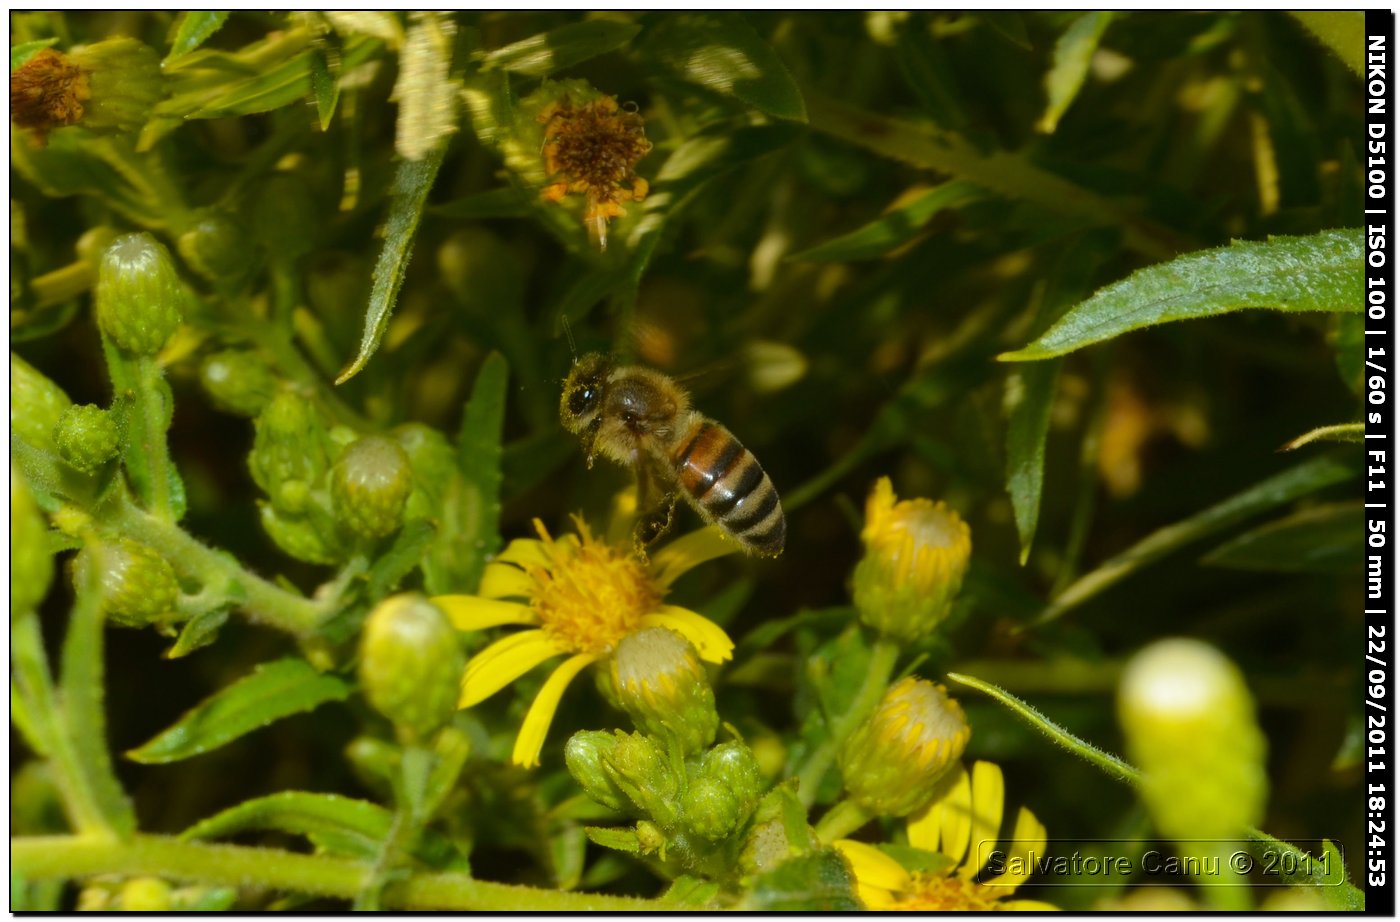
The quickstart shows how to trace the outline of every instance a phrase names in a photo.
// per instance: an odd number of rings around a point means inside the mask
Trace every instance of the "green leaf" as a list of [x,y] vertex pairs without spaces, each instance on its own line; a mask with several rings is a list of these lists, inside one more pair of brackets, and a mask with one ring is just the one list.
[[1291,451],[1311,443],[1319,441],[1349,443],[1364,443],[1364,424],[1360,422],[1339,424],[1318,427],[1292,440],[1283,446],[1283,450]]
[[635,24],[602,19],[594,19],[563,26],[528,38],[485,54],[482,59],[482,69],[501,69],[526,76],[543,77],[621,47],[633,39],[641,29]]
[[302,836],[313,836],[319,841],[332,843],[335,851],[356,857],[371,858],[377,855],[391,827],[393,816],[389,810],[369,802],[334,794],[288,791],[246,801],[199,822],[182,833],[180,838],[187,841],[225,838],[250,830],[272,830]]
[[770,912],[857,911],[864,908],[854,894],[855,880],[847,863],[835,849],[827,849],[789,859],[774,869],[757,877],[740,907],[746,911]]
[[1238,569],[1271,572],[1338,572],[1360,568],[1365,554],[1363,511],[1360,501],[1322,505],[1297,511],[1238,536],[1204,556],[1201,563]]
[[738,13],[710,12],[668,13],[656,18],[648,34],[637,44],[641,52],[688,81],[723,95],[732,97],[775,117],[805,122],[807,117],[802,95],[795,82],[775,52]]
[[312,93],[316,103],[320,128],[323,132],[328,129],[338,103],[340,88],[338,77],[338,68],[332,68],[331,53],[324,47],[318,46],[312,50],[310,61],[310,72]]
[[473,387],[472,396],[465,409],[459,437],[459,460],[462,479],[462,491],[458,505],[460,514],[458,572],[462,586],[474,589],[478,584],[486,562],[501,546],[500,524],[502,469],[502,442],[509,371],[506,359],[493,351],[482,364]]
[[163,63],[169,63],[196,49],[223,26],[231,11],[191,10],[181,13],[176,24],[170,50]]
[[58,42],[58,37],[49,38],[26,42],[15,45],[10,48],[10,68],[12,73],[36,54],[43,49],[51,46]]
[[419,562],[424,551],[432,542],[437,533],[433,523],[422,519],[415,519],[406,523],[396,536],[393,544],[372,566],[366,575],[365,595],[368,599],[379,600],[394,590]]
[[1329,339],[1334,350],[1337,369],[1346,386],[1358,397],[1364,396],[1365,360],[1364,356],[1365,320],[1361,314],[1339,314],[1334,316],[1332,328],[1329,332]]
[[658,898],[662,901],[694,906],[707,906],[718,896],[719,886],[717,882],[687,875],[682,875],[672,881],[671,886]]
[[594,827],[584,827],[585,833],[590,841],[603,847],[631,854],[640,854],[641,847],[636,834],[632,829],[624,828]]
[[1328,230],[1308,237],[1275,237],[1265,242],[1241,242],[1222,248],[1195,253],[1135,272],[1126,279],[1103,288],[1073,308],[1034,343],[1022,349],[999,356],[1001,361],[1029,361],[1053,357],[1136,330],[1176,320],[1214,316],[1239,310],[1268,308],[1292,312],[1315,311],[1358,312],[1363,302],[1362,237],[1360,229]]
[[858,229],[792,255],[789,259],[816,262],[840,262],[881,257],[917,237],[920,231],[940,212],[977,200],[982,197],[982,190],[971,183],[953,181],[928,190],[889,210],[880,217]]
[[1078,579],[1056,598],[1036,620],[1037,625],[1052,621],[1140,569],[1193,542],[1217,533],[1252,516],[1354,477],[1357,471],[1354,459],[1328,455],[1315,458],[1285,470],[1249,488],[1186,519],[1158,530]]
[[384,233],[384,243],[373,273],[373,285],[366,313],[364,330],[357,356],[335,381],[341,385],[359,373],[378,348],[389,322],[407,267],[412,247],[427,197],[443,161],[447,144],[442,144],[420,160],[401,160],[396,172],[392,190],[393,200]]
[[1291,15],[1304,25],[1308,31],[1332,51],[1352,70],[1358,75],[1363,75],[1365,64],[1365,12],[1356,10],[1313,10],[1309,11],[1289,11]]
[[177,761],[210,751],[252,731],[288,716],[311,710],[326,702],[343,700],[350,695],[353,687],[335,676],[320,674],[302,659],[285,658],[260,665],[249,675],[220,690],[188,712],[173,725],[140,747],[127,753],[129,758],[147,765]]
[[1023,566],[1027,561],[1037,527],[1044,476],[1045,447],[1060,365],[1058,360],[1015,370],[1006,380],[1004,404],[1008,420],[1006,481],[1020,540],[1020,562]]
[[1115,16],[1112,12],[1101,11],[1087,13],[1072,22],[1056,43],[1053,64],[1045,79],[1048,102],[1046,110],[1037,124],[1038,130],[1047,134],[1054,132],[1060,119],[1075,99],[1083,85],[1093,56],[1104,33]]
[[185,622],[175,642],[163,655],[170,660],[183,657],[213,643],[217,638],[219,630],[228,619],[231,610],[226,604],[199,613]]

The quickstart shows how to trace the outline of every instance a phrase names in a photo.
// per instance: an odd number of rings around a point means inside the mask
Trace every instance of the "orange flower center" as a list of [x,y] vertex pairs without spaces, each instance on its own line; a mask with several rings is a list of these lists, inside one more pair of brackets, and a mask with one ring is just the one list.
[[1000,900],[1002,894],[956,875],[946,876],[928,873],[914,873],[903,891],[896,895],[893,903],[880,908],[899,911],[984,911],[1005,909]]
[[585,524],[579,520],[579,542],[553,541],[537,522],[549,560],[548,565],[527,567],[527,572],[534,584],[530,594],[531,604],[543,629],[571,652],[601,656],[612,651],[622,639],[639,628],[642,617],[656,611],[662,594],[649,577],[646,569],[638,560],[592,537]]

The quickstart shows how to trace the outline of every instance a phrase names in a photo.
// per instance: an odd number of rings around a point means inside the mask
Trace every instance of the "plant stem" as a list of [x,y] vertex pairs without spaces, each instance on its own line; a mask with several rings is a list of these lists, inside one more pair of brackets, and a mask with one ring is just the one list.
[[14,681],[29,710],[33,730],[44,749],[39,754],[48,758],[53,766],[64,807],[73,826],[82,833],[99,838],[111,837],[112,831],[73,747],[60,711],[44,649],[37,615],[29,610],[11,620],[11,656]]
[[[251,886],[352,900],[372,871],[370,864],[346,859],[301,854],[275,849],[184,841],[166,836],[138,835],[124,842],[89,836],[22,837],[11,840],[11,870],[28,880],[69,879],[109,873],[125,876],[153,875],[178,880],[233,886]],[[492,911],[682,911],[699,907],[639,898],[567,892],[476,880],[464,874],[433,873],[416,875],[385,888],[384,905],[406,909],[447,909]]]
[[171,491],[171,461],[168,450],[167,435],[172,408],[162,405],[170,393],[164,386],[162,369],[153,356],[143,356],[135,360],[137,381],[132,398],[133,409],[139,418],[139,433],[144,451],[148,459],[150,478],[150,510],[162,518],[172,521],[178,520],[177,508]]
[[169,561],[180,575],[221,591],[234,602],[253,620],[300,637],[308,636],[331,611],[331,605],[313,601],[285,590],[245,570],[232,556],[205,546],[174,523],[149,514],[140,509],[124,495],[107,510],[105,523],[120,532],[153,548]]
[[77,260],[63,267],[33,278],[31,282],[31,288],[35,297],[35,306],[40,308],[59,304],[72,299],[88,291],[94,284],[96,277],[95,267],[92,263],[84,260]]
[[818,839],[827,846],[836,840],[846,836],[862,827],[873,818],[872,814],[848,798],[839,802],[824,814],[815,829]]
[[850,734],[875,708],[886,689],[899,653],[899,647],[891,641],[881,637],[874,643],[865,679],[846,712],[834,722],[827,740],[814,750],[798,773],[799,785],[797,795],[803,806],[810,807],[815,801],[820,784],[834,760],[837,748]]

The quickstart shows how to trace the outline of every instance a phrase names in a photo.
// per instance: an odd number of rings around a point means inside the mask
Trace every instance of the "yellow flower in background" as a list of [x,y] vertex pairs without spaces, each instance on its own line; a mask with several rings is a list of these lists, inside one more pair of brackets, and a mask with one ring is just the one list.
[[699,564],[739,550],[713,526],[682,537],[651,556],[650,562],[640,561],[627,550],[594,537],[583,519],[575,517],[578,534],[553,539],[537,519],[534,524],[540,539],[516,539],[486,568],[478,595],[443,595],[433,599],[459,630],[473,631],[506,625],[528,626],[491,644],[470,659],[463,674],[459,707],[466,708],[481,702],[542,663],[559,656],[567,656],[546,681],[525,717],[511,760],[521,766],[536,766],[546,733],[566,687],[583,668],[610,655],[624,637],[650,627],[669,627],[690,641],[703,661],[718,663],[730,659],[734,644],[721,628],[693,611],[662,602],[674,580]]
[[921,498],[897,502],[890,479],[881,477],[867,501],[865,524],[861,537],[866,551],[854,574],[854,598],[863,622],[884,634],[901,640],[913,640],[926,634],[947,616],[967,571],[971,550],[970,530],[960,517],[943,503]]
[[[1041,901],[1011,898],[1016,890],[1029,876],[1030,865],[1044,852],[1046,829],[1026,807],[1019,810],[1010,839],[992,863],[1004,810],[1004,780],[997,764],[978,761],[970,773],[960,764],[948,777],[944,793],[927,808],[911,818],[907,826],[909,845],[944,857],[944,871],[910,871],[879,848],[844,838],[834,843],[850,863],[857,880],[857,893],[868,909],[876,911],[926,911],[1057,910],[1055,906]],[[985,867],[992,871],[998,864],[1004,871],[979,883],[976,878]]]

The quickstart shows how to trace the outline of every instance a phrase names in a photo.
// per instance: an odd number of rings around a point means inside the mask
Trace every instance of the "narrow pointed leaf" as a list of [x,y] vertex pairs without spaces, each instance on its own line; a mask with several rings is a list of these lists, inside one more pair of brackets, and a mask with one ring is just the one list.
[[251,830],[270,830],[303,836],[312,836],[337,843],[337,851],[364,858],[375,857],[389,831],[393,818],[390,811],[376,804],[334,794],[288,791],[246,801],[199,822],[180,835],[185,841],[219,839]]
[[1359,75],[1363,74],[1365,65],[1365,12],[1360,10],[1310,10],[1306,11],[1289,11],[1291,15],[1304,25],[1311,34],[1332,51],[1353,71]]
[[1214,316],[1246,309],[1273,309],[1291,312],[1319,311],[1358,312],[1363,304],[1362,237],[1360,229],[1340,229],[1305,237],[1276,237],[1264,242],[1242,242],[1226,247],[1191,254],[1141,270],[1101,290],[1074,307],[1033,344],[998,357],[1004,361],[1033,361],[1057,356],[1140,329],[1177,320]]
[[1060,119],[1079,93],[1088,74],[1091,60],[1099,45],[1100,40],[1114,16],[1113,12],[1099,11],[1087,13],[1075,20],[1061,36],[1055,47],[1053,64],[1045,79],[1048,102],[1047,107],[1037,126],[1041,132],[1054,133]]
[[978,200],[983,192],[970,182],[954,181],[925,191],[860,228],[793,255],[789,259],[817,262],[838,262],[881,257],[915,238],[939,212]]
[[169,728],[127,755],[135,761],[150,764],[173,762],[213,750],[245,734],[291,715],[311,710],[326,702],[344,700],[352,691],[351,685],[334,676],[321,674],[300,658],[287,658],[260,665],[249,675],[222,689],[188,712]]
[[486,54],[482,60],[482,69],[501,69],[530,77],[543,77],[626,45],[641,30],[636,24],[600,19],[570,24],[538,34]]
[[326,48],[313,48],[310,60],[311,88],[316,104],[319,123],[322,132],[327,130],[333,117],[338,101],[340,90],[337,72],[332,66],[331,55]]
[[420,160],[403,160],[398,166],[393,186],[393,199],[384,234],[384,243],[373,274],[373,285],[366,313],[364,329],[357,356],[335,381],[342,384],[359,373],[377,350],[390,321],[399,290],[403,282],[416,233],[428,195],[444,157],[446,145],[442,144]]
[[1365,552],[1362,504],[1358,502],[1328,504],[1300,510],[1239,535],[1202,558],[1203,564],[1237,569],[1270,572],[1339,572],[1361,568]]
[[1354,460],[1330,455],[1312,459],[1283,471],[1182,521],[1158,530],[1077,580],[1061,593],[1035,622],[1042,623],[1052,621],[1135,572],[1190,543],[1217,533],[1252,516],[1356,476],[1357,470]]
[[165,59],[168,63],[196,49],[223,26],[231,11],[203,10],[189,10],[181,13],[176,26],[170,50]]
[[1007,377],[1005,398],[1008,421],[1006,480],[1020,541],[1020,562],[1025,565],[1037,527],[1044,476],[1045,447],[1060,364],[1055,361],[1026,367]]
[[1358,443],[1364,443],[1364,424],[1357,422],[1318,427],[1292,440],[1284,446],[1284,450],[1292,451],[1305,445],[1321,441],[1327,442]]
[[456,563],[453,569],[458,588],[475,589],[487,560],[499,549],[502,470],[502,439],[509,370],[503,355],[493,352],[483,362],[464,413],[459,439],[459,465],[461,476],[461,490],[456,502],[457,527],[452,548],[448,549]]

